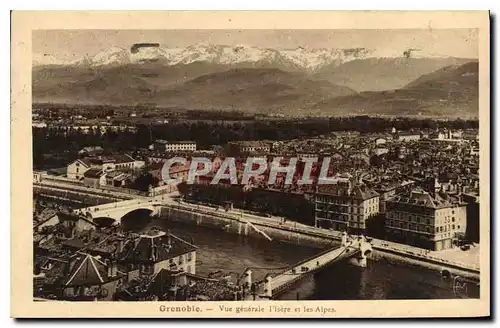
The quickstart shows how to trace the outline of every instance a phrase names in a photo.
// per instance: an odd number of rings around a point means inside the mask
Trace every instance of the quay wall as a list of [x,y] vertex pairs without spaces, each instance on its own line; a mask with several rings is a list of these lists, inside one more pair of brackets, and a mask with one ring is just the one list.
[[[257,238],[265,238],[264,236],[246,224],[246,220],[240,219],[226,215],[223,212],[210,214],[174,207],[166,206],[162,206],[160,213],[160,218],[193,225],[222,230],[229,233],[244,235]],[[255,220],[248,220],[255,226],[274,240],[299,245],[318,248],[332,247],[341,243],[334,237],[326,234],[322,236],[312,232],[308,232],[302,229],[295,229],[290,226],[267,222],[258,222]],[[454,275],[459,275],[470,279],[479,280],[479,271],[459,266],[452,263],[447,263],[427,258],[422,258],[417,255],[406,252],[378,247],[374,246],[371,257],[376,260],[378,258],[383,258],[409,264],[424,267],[433,270],[441,271],[446,270]]]
[[437,261],[430,259],[423,259],[417,256],[403,252],[373,247],[374,250],[371,258],[375,259],[382,258],[413,265],[418,266],[424,267],[429,269],[438,271],[443,272],[443,270],[447,270],[451,275],[457,275],[474,280],[480,280],[480,275],[479,271],[466,268],[450,263],[443,264],[442,262]]
[[[224,215],[223,213],[213,215],[177,208],[162,206],[160,214],[160,218],[183,223],[191,224],[208,228],[215,228],[230,233],[248,236],[254,238],[267,238],[246,223],[247,220],[241,220],[237,218]],[[297,245],[302,245],[315,248],[319,248],[332,247],[340,244],[340,242],[327,236],[318,236],[311,233],[308,234],[301,231],[292,231],[293,228],[276,224],[257,222],[253,220],[248,220],[256,227],[274,240]]]

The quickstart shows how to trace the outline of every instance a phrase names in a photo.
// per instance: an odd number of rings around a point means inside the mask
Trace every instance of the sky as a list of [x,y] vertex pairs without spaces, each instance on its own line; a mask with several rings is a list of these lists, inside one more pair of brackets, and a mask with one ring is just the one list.
[[251,45],[266,48],[291,49],[299,47],[312,48],[356,48],[360,47],[377,50],[381,54],[390,54],[404,51],[410,48],[421,49],[422,53],[428,54],[432,56],[450,56],[468,58],[478,58],[478,31],[474,29],[420,29],[394,30],[356,30],[347,30],[37,30],[33,32],[33,52],[37,54],[49,54],[61,59],[68,60],[79,59],[87,55],[91,56],[111,47],[129,48],[133,43],[148,42],[159,43],[162,48],[179,48],[203,42],[214,44],[234,45],[239,44]]

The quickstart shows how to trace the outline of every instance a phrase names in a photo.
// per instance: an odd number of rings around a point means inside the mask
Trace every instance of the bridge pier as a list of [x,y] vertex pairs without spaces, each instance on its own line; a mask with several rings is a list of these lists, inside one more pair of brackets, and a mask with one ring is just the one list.
[[360,255],[361,256],[355,257],[350,258],[349,263],[356,266],[364,268],[367,267],[367,258]]
[[153,206],[153,210],[151,214],[151,216],[159,217],[161,214],[161,207],[157,206]]
[[345,231],[342,233],[341,244],[343,247],[347,246],[347,232]]
[[246,277],[246,281],[249,287],[250,286],[252,285],[252,271],[249,269],[248,268],[245,272]]
[[269,275],[267,276],[266,277],[264,283],[264,296],[270,299],[272,298],[273,294],[273,289],[272,282],[273,278]]
[[372,253],[372,245],[368,242],[367,242],[363,236],[359,239],[361,239],[359,242],[359,247],[360,251],[358,255],[350,259],[350,263],[357,266],[364,268],[367,267],[368,256]]

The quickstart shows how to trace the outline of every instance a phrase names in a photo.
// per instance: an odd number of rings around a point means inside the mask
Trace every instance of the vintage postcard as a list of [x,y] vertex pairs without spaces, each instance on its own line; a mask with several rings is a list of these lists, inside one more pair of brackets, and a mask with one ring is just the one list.
[[490,313],[490,129],[489,12],[163,12],[12,12],[12,219],[12,317],[289,318],[489,317]]

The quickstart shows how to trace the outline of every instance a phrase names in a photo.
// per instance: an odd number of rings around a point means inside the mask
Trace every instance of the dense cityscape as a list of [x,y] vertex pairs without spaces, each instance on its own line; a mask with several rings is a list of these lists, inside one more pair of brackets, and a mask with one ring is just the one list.
[[480,228],[487,218],[480,218],[479,62],[477,29],[303,30],[38,30],[33,32],[32,99],[33,225],[33,296],[36,301],[191,301],[435,299],[480,298]]
[[[256,296],[259,282],[242,283],[245,269],[237,275],[214,271],[205,276],[197,275],[196,241],[183,239],[157,227],[138,233],[126,229],[126,214],[119,222],[109,217],[91,216],[81,208],[136,199],[164,200],[168,198],[175,204],[199,209],[201,205],[213,212],[236,213],[265,221],[270,220],[285,228],[296,229],[297,225],[317,228],[339,236],[341,232],[366,236],[375,245],[414,258],[453,264],[471,272],[478,267],[477,257],[468,253],[478,254],[479,230],[479,146],[477,121],[429,121],[405,120],[415,127],[399,131],[400,119],[357,117],[349,120],[377,120],[390,127],[377,132],[335,131],[285,140],[240,140],[201,148],[196,140],[173,140],[155,139],[154,126],[137,124],[119,125],[110,113],[103,118],[71,117],[65,120],[56,108],[45,112],[37,111],[33,118],[34,152],[45,142],[55,151],[41,154],[45,166],[38,169],[35,162],[34,187],[35,297],[74,300],[235,300]],[[248,156],[270,160],[281,156],[284,167],[291,156],[299,158],[292,184],[286,185],[281,175],[272,186],[267,183],[268,170],[245,186],[224,181],[215,185],[209,183],[217,167],[227,157],[234,157],[240,179],[244,169],[245,160]],[[191,158],[208,155],[214,164],[211,172],[197,177],[195,184],[186,184],[190,163],[170,167],[170,176],[184,179],[180,184],[166,184],[160,173],[166,159],[180,156]],[[312,169],[313,185],[297,184],[303,172],[304,160],[312,157],[331,157],[328,175],[335,182],[327,185],[317,184],[318,166]],[[144,148],[120,142],[121,138],[132,140],[144,128],[149,130],[151,143]],[[65,153],[57,153],[57,143],[67,144],[77,134]],[[301,125],[308,119],[279,123]],[[269,237],[255,228],[255,238]],[[163,210],[147,216],[162,216]],[[185,119],[182,124],[198,124]]]

